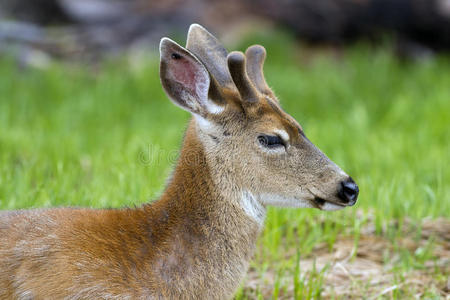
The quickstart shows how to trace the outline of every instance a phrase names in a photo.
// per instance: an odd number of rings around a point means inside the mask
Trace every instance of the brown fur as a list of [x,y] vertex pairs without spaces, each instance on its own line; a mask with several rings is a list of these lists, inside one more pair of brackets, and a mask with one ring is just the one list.
[[66,208],[47,210],[28,211],[0,218],[0,299],[114,299],[149,299],[153,298],[188,299],[218,299],[231,297],[246,269],[260,228],[242,212],[237,203],[220,197],[208,175],[209,171],[202,148],[191,124],[186,136],[182,153],[172,179],[160,200],[137,209],[103,210],[75,209]]
[[[98,210],[75,208],[5,212],[0,212],[0,299],[226,299],[231,297],[248,267],[265,214],[265,206],[270,204],[314,207],[326,209],[328,204],[339,208],[345,206],[337,196],[341,181],[349,178],[305,137],[299,124],[283,111],[262,78],[262,66],[252,66],[250,79],[246,77],[241,64],[239,71],[243,77],[238,79],[233,73],[234,86],[230,86],[231,77],[225,65],[216,66],[214,72],[226,86],[221,86],[208,69],[188,50],[167,39],[163,39],[161,49],[161,77],[163,86],[173,102],[194,114],[187,130],[178,163],[164,193],[158,201],[135,209]],[[271,150],[260,144],[257,137],[261,134],[276,134],[280,131],[289,138],[284,147]],[[190,45],[202,55],[207,55],[206,50],[201,53],[202,38],[211,39],[210,34],[195,26],[190,32]],[[255,90],[250,101],[244,98],[242,85],[252,87],[251,78],[256,78],[259,92]],[[213,55],[226,55],[223,48],[216,45],[217,40],[209,40],[207,46],[220,50]],[[261,48],[254,48],[256,57],[248,61],[262,65]],[[215,92],[205,90],[207,82]],[[202,58],[210,64],[214,59]],[[325,200],[317,203],[317,196]],[[208,99],[213,94],[218,98]]]

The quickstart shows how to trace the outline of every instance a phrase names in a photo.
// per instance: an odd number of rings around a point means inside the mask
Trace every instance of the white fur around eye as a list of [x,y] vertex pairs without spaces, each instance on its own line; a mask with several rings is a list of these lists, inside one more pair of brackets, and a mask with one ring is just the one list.
[[279,147],[269,148],[262,146],[261,147],[263,150],[264,151],[270,155],[280,155],[285,153],[286,152],[286,148],[282,146]]
[[273,131],[275,132],[273,133],[275,133],[285,141],[285,142],[289,141],[289,135],[285,130],[277,129]]

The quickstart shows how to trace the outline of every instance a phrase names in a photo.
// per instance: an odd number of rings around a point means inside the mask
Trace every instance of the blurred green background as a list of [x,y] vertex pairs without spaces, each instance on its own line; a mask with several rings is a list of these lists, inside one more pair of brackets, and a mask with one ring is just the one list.
[[[247,280],[237,294],[237,298],[259,298],[276,297],[319,298],[325,287],[322,272],[299,273],[298,260],[314,255],[317,245],[326,245],[330,252],[339,237],[350,237],[356,248],[362,229],[373,225],[373,235],[386,237],[394,246],[385,256],[386,262],[397,253],[399,258],[391,265],[399,283],[409,271],[424,269],[424,262],[439,259],[432,251],[434,240],[425,241],[421,251],[411,250],[395,243],[404,234],[402,223],[414,224],[412,237],[420,240],[421,223],[425,220],[450,217],[450,62],[449,56],[439,55],[420,61],[402,61],[393,54],[389,42],[375,48],[360,42],[341,52],[327,50],[311,52],[307,47],[301,47],[288,33],[255,34],[238,42],[235,48],[242,49],[254,43],[264,44],[268,53],[265,68],[266,79],[280,98],[283,108],[300,122],[309,138],[333,160],[355,179],[361,190],[356,206],[337,212],[322,212],[312,209],[269,209],[265,227],[250,272],[262,280],[250,286]],[[116,207],[133,206],[156,199],[163,189],[166,178],[171,171],[190,115],[172,104],[163,93],[159,80],[157,55],[156,51],[138,60],[121,57],[115,57],[94,66],[63,63],[52,63],[44,69],[21,68],[12,60],[3,57],[0,62],[0,209],[13,209],[62,206]],[[448,275],[448,266],[432,268],[433,283],[422,291],[423,296],[440,297]],[[418,292],[406,285],[390,293],[389,297],[406,299]],[[274,274],[270,284],[263,279],[267,271]]]

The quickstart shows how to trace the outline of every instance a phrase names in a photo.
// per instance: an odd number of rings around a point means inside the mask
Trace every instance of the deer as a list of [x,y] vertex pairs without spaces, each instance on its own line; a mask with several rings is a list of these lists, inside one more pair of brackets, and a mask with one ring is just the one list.
[[68,207],[6,211],[0,212],[0,299],[230,299],[246,273],[259,235],[263,229],[267,206],[315,208],[328,211],[341,209],[355,204],[360,190],[354,180],[337,166],[308,139],[299,123],[282,109],[278,99],[265,81],[263,66],[266,56],[266,49],[259,45],[250,46],[244,53],[236,51],[229,53],[219,41],[201,25],[192,24],[188,31],[186,48],[167,38],[162,38],[160,44],[160,77],[162,86],[171,102],[192,114],[185,134],[180,152],[172,174],[160,198],[152,202],[132,208],[97,209]]

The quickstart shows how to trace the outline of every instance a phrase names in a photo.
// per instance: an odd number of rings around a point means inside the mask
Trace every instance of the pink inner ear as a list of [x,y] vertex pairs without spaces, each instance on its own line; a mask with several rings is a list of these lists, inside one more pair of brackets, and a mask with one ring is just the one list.
[[189,59],[182,56],[181,58],[176,59],[172,59],[170,63],[172,64],[171,73],[175,80],[180,83],[193,95],[198,97],[201,96],[197,94],[197,85],[200,83],[196,81],[198,81],[202,70],[197,66]]

